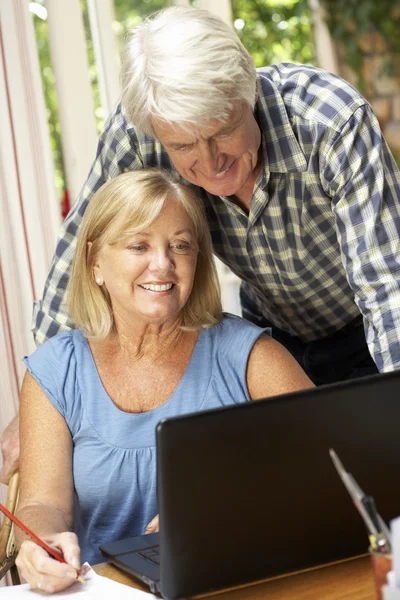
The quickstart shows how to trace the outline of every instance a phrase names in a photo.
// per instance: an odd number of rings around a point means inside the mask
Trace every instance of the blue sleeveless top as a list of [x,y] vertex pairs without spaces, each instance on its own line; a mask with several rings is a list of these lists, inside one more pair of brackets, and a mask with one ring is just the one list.
[[201,330],[186,370],[176,390],[163,405],[143,413],[127,413],[117,408],[102,386],[87,340],[78,329],[55,336],[42,345],[30,356],[24,358],[26,366],[52,403],[65,419],[73,440],[73,475],[76,498],[74,529],[78,536],[81,549],[81,562],[99,563],[104,560],[98,548],[99,544],[137,535],[143,534],[147,525],[158,513],[156,494],[156,463],[155,430],[159,421],[168,417],[250,401],[246,380],[246,366],[251,349],[264,330],[236,316],[226,314],[224,319],[212,328]]

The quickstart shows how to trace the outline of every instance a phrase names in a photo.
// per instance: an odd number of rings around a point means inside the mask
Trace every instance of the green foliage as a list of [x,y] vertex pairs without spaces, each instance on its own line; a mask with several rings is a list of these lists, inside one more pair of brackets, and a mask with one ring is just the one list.
[[234,25],[243,43],[255,60],[257,68],[278,62],[286,62],[315,63],[310,11],[306,0],[232,0],[232,8]]
[[[62,150],[60,126],[58,115],[58,104],[55,86],[55,76],[52,68],[48,37],[48,22],[32,12],[32,16],[35,32],[43,87],[45,99],[48,125],[55,175],[55,181],[58,197],[61,201],[64,189],[66,185],[64,170]],[[114,29],[118,35],[122,49],[124,35],[129,28],[133,27],[144,17],[168,5],[164,0],[142,0],[133,6],[132,0],[115,0],[115,8],[116,20],[113,24]],[[93,46],[90,29],[86,0],[81,0],[82,13],[83,17],[89,65],[89,73],[92,86],[97,128],[100,133],[103,126],[105,116],[101,107],[97,74],[97,69],[95,63]],[[36,0],[36,3],[45,6],[45,0]]]
[[[120,54],[122,55],[126,33],[140,23],[147,16],[169,5],[165,0],[143,0],[134,3],[132,0],[114,0],[114,4],[115,20],[112,25],[114,31],[117,36]],[[100,133],[104,125],[105,117],[104,111],[101,105],[99,90],[97,70],[94,54],[92,41],[86,0],[81,0],[82,12],[83,15],[89,64],[89,72],[94,96],[95,112],[98,133]]]
[[[359,86],[364,87],[361,69],[365,53],[358,43],[358,38],[364,34],[376,32],[381,34],[387,45],[388,51],[393,55],[400,55],[400,0],[319,0],[326,11],[326,20],[333,38],[342,44],[345,50],[345,60],[359,77]],[[393,68],[394,63],[389,61],[387,69]]]
[[120,51],[122,52],[125,36],[128,31],[136,26],[145,18],[149,15],[170,5],[170,2],[163,0],[143,0],[135,2],[131,0],[114,0],[114,7],[116,20],[113,26],[119,40],[120,46]]
[[48,126],[53,157],[55,176],[55,183],[58,197],[61,199],[64,186],[64,173],[59,121],[58,116],[58,106],[57,97],[55,89],[55,78],[51,62],[48,39],[48,25],[46,21],[33,14],[33,21],[37,43],[38,53],[42,76],[43,89],[45,98]]
[[97,69],[95,62],[94,50],[90,27],[90,23],[87,4],[87,0],[81,0],[81,8],[84,27],[86,45],[89,68],[89,76],[91,84],[93,96],[94,110],[96,121],[97,132],[100,134],[104,125],[105,117],[104,111],[101,103]]

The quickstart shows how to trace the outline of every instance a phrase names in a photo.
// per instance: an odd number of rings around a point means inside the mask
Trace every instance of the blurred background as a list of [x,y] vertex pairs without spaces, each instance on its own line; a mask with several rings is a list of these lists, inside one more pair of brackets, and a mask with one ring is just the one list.
[[[18,393],[24,370],[21,357],[35,349],[30,329],[33,299],[40,298],[55,247],[59,227],[83,185],[96,151],[97,137],[105,121],[119,99],[119,79],[120,57],[126,32],[148,15],[171,4],[191,4],[215,12],[234,28],[259,67],[278,62],[310,63],[342,76],[360,90],[370,102],[396,159],[400,162],[400,0],[210,0],[49,0],[0,0],[0,78],[0,139],[0,361],[3,378],[0,390],[0,431],[18,411]],[[237,280],[225,267],[219,265],[225,311],[240,313]],[[0,490],[0,502],[4,499],[5,488]]]

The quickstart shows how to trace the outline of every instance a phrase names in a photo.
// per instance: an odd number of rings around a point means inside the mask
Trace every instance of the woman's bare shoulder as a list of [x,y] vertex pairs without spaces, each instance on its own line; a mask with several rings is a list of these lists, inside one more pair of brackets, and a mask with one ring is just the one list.
[[246,375],[248,388],[251,399],[267,397],[291,392],[309,388],[314,385],[300,366],[290,353],[278,342],[266,334],[262,334],[255,343],[249,357]]

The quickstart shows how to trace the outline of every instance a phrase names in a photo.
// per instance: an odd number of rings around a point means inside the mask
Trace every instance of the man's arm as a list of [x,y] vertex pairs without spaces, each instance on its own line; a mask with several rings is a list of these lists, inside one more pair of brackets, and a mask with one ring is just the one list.
[[94,193],[109,179],[125,171],[140,169],[143,165],[136,146],[136,137],[133,130],[129,125],[119,105],[107,122],[99,139],[96,157],[82,190],[76,202],[73,206],[61,229],[49,274],[46,281],[42,300],[36,301],[34,305],[32,329],[36,345],[40,344],[57,333],[74,328],[74,324],[67,314],[66,289],[68,284],[71,266],[80,225],[87,205]]
[[327,193],[331,197],[342,258],[349,283],[354,292],[355,300],[363,316],[368,346],[378,368],[382,372],[400,368],[400,172],[381,133],[378,122],[369,105],[365,104],[356,110],[342,130],[334,133],[325,148],[321,149],[321,165],[322,181]]

